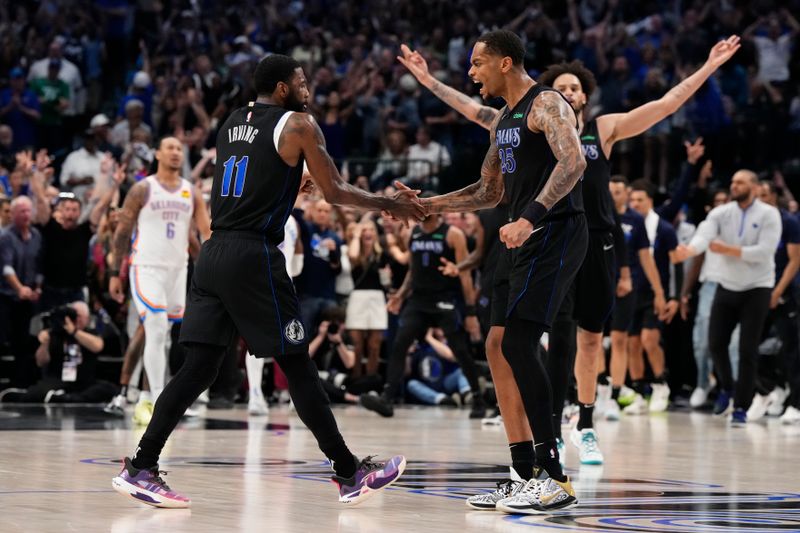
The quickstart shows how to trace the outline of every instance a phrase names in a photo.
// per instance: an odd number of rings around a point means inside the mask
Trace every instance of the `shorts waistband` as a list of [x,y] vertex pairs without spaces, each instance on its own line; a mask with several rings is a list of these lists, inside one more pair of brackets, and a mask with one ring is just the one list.
[[277,246],[280,243],[273,242],[266,234],[254,231],[240,230],[214,230],[211,236],[211,240],[246,240],[262,242],[266,242]]

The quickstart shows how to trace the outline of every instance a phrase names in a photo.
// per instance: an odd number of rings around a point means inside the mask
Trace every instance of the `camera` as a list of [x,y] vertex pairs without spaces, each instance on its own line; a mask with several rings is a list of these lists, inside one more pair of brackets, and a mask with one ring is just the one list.
[[340,323],[336,321],[332,321],[329,325],[327,331],[328,335],[334,335],[338,333],[340,329]]
[[64,328],[65,319],[68,317],[75,323],[77,318],[77,312],[71,307],[67,305],[63,305],[53,309],[50,311],[41,314],[42,326],[43,329],[49,329],[53,334],[65,333]]

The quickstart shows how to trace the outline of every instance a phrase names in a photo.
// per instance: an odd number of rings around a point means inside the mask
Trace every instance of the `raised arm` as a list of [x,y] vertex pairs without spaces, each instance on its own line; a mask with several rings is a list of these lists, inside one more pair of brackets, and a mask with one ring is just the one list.
[[324,135],[315,120],[305,113],[292,113],[280,137],[278,144],[278,152],[285,161],[298,161],[301,155],[305,157],[309,173],[328,203],[339,205],[351,205],[375,211],[387,211],[400,220],[423,220],[427,213],[416,197],[417,192],[408,189],[400,190],[392,197],[379,196],[353,186],[343,180],[337,168],[327,152]]
[[604,115],[597,118],[597,124],[604,152],[607,157],[611,154],[612,147],[615,142],[638,135],[665,118],[676,112],[703,84],[719,67],[731,58],[740,47],[740,38],[735,35],[718,43],[712,48],[704,65],[690,76],[674,87],[658,100],[651,101],[628,112]]
[[112,297],[121,304],[124,300],[124,294],[119,276],[120,267],[124,258],[128,256],[130,249],[132,232],[138,218],[139,213],[145,204],[149,193],[149,187],[146,181],[140,181],[130,189],[126,197],[122,208],[119,213],[117,226],[112,239],[112,253],[110,271],[109,291]]
[[497,109],[480,104],[465,94],[439,81],[429,73],[427,62],[418,51],[413,51],[406,45],[402,43],[401,48],[402,56],[397,56],[397,58],[421,84],[427,88],[435,95],[449,106],[469,120],[489,130],[499,113]]
[[490,146],[485,156],[481,169],[481,175],[480,180],[466,187],[450,193],[429,198],[421,199],[422,203],[427,209],[430,214],[453,212],[473,211],[496,206],[503,199],[504,185],[498,150],[495,145],[495,136],[496,126],[499,121],[500,115],[498,115],[490,130]]

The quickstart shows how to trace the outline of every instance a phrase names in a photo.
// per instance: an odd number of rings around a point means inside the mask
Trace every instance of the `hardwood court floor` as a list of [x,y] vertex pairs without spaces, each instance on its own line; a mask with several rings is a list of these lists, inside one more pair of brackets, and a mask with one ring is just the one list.
[[735,429],[706,414],[675,413],[625,418],[618,423],[599,422],[598,429],[606,459],[605,466],[577,468],[576,451],[568,445],[567,463],[582,505],[554,516],[516,517],[490,512],[469,511],[462,503],[465,496],[489,489],[507,472],[508,452],[501,428],[483,428],[463,411],[428,409],[398,409],[394,419],[382,419],[359,408],[338,408],[335,412],[350,446],[358,455],[404,453],[410,466],[394,488],[353,509],[338,504],[334,487],[326,481],[330,473],[310,434],[287,408],[274,409],[268,418],[249,418],[243,410],[207,412],[204,418],[184,423],[167,445],[161,467],[169,472],[167,482],[193,499],[191,510],[154,509],[121,497],[111,489],[111,479],[117,472],[119,458],[133,450],[142,430],[130,428],[129,422],[107,418],[97,407],[16,407],[5,405],[0,408],[0,463],[0,532],[254,532],[405,532],[496,531],[503,532],[546,531],[755,532],[800,531],[800,427],[781,427],[776,420]]

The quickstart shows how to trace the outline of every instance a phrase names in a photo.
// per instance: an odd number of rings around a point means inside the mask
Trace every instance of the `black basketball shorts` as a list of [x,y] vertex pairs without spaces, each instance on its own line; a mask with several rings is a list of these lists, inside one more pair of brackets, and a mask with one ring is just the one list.
[[522,319],[539,323],[549,329],[586,255],[588,235],[585,217],[581,214],[542,223],[520,248],[502,250],[496,270],[492,300],[492,317],[491,322],[493,326],[504,326],[507,318],[513,314]]
[[308,335],[301,318],[299,303],[291,280],[286,272],[284,256],[274,244],[267,243],[263,236],[248,232],[231,232],[215,231],[210,240],[203,244],[196,266],[190,288],[180,339],[182,343],[202,343],[226,346],[236,331],[243,337],[251,353],[259,357],[308,352]]

